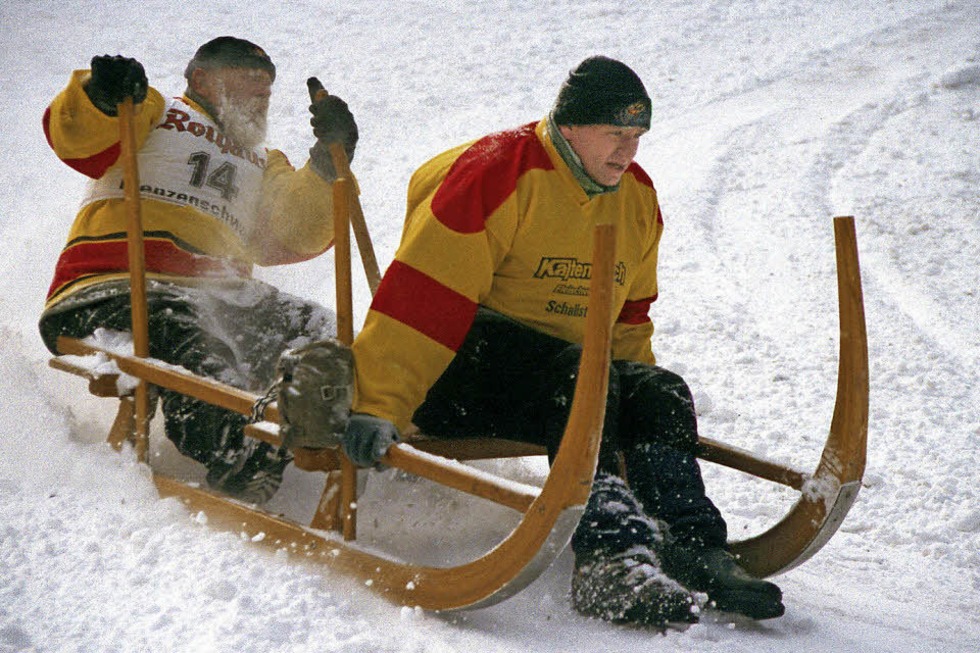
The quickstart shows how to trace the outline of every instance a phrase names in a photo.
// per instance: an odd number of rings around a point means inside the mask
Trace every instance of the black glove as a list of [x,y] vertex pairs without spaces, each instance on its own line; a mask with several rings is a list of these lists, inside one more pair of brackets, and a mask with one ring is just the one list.
[[366,414],[352,413],[348,422],[346,431],[342,438],[342,446],[345,453],[352,462],[361,467],[368,467],[375,466],[388,450],[390,446],[400,440],[397,428],[388,420]]
[[96,107],[106,115],[115,116],[117,112],[117,106],[125,97],[132,97],[134,104],[143,102],[147,96],[148,83],[143,66],[137,60],[119,55],[103,55],[94,57],[91,61],[91,77],[85,89],[88,96]]
[[346,103],[341,98],[326,94],[320,81],[313,77],[307,82],[311,100],[310,111],[312,115],[310,122],[318,141],[310,151],[311,162],[315,170],[328,181],[337,177],[330,155],[328,146],[337,141],[343,145],[348,161],[352,161],[358,139],[358,129],[353,116]]

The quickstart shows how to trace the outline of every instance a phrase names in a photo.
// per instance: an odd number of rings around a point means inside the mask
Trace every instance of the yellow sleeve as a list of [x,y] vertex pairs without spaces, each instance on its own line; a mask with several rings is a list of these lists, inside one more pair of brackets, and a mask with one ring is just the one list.
[[[428,391],[449,364],[468,333],[480,301],[491,289],[494,272],[516,227],[516,210],[513,198],[500,204],[484,221],[468,223],[466,228],[436,216],[432,201],[438,196],[445,202],[448,194],[479,204],[480,188],[453,186],[444,180],[445,173],[459,152],[458,148],[438,157],[413,176],[409,191],[409,211],[402,240],[393,263],[386,272],[361,331],[354,343],[356,378],[353,410],[386,418],[404,431]],[[442,184],[432,183],[443,178]]]
[[659,207],[657,207],[655,219],[650,223],[652,231],[645,234],[646,240],[649,244],[638,267],[638,272],[627,294],[627,298],[613,327],[612,340],[612,355],[614,360],[630,360],[650,364],[656,363],[651,341],[654,331],[654,325],[649,314],[651,304],[657,299],[658,293],[657,273],[659,244],[663,226],[660,217]]
[[[91,75],[89,70],[76,70],[72,74],[68,85],[52,102],[44,116],[44,128],[49,143],[59,158],[88,175],[98,177],[118,158],[119,133],[118,118],[104,114],[92,104],[84,89]],[[151,86],[144,101],[136,106],[135,126],[137,147],[141,146],[163,113],[165,102],[161,94]]]
[[260,265],[272,265],[296,262],[312,258],[324,252],[332,245],[334,234],[332,184],[324,180],[307,164],[298,170],[293,168],[285,155],[277,150],[270,150],[268,156],[257,224],[250,243],[253,258]]

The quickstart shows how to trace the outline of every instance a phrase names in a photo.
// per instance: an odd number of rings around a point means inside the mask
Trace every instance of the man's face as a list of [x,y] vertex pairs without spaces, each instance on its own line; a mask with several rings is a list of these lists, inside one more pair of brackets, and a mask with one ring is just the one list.
[[212,105],[217,113],[216,117],[227,134],[238,143],[247,147],[255,147],[264,141],[266,132],[269,103],[271,95],[272,79],[270,74],[264,70],[248,68],[222,67],[210,69],[199,68],[194,71],[191,84],[199,94]]
[[573,125],[560,127],[560,131],[579,157],[587,174],[596,182],[605,186],[613,186],[619,183],[622,176],[635,157],[638,149],[639,139],[647,130],[640,127],[623,127],[612,125]]

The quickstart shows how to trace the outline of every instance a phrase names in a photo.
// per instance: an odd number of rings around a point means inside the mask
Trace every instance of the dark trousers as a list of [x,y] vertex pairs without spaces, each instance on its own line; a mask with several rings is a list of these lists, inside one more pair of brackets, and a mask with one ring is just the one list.
[[[635,527],[637,518],[649,517],[667,523],[672,537],[680,543],[697,546],[724,546],[728,531],[721,514],[707,497],[696,458],[697,426],[691,392],[681,377],[662,368],[629,361],[614,361],[611,367],[609,390],[596,479],[625,476],[643,514],[624,519],[621,500],[608,491],[594,491],[572,544],[578,556],[596,549],[626,549],[635,544],[649,544],[650,531]],[[538,332],[490,310],[481,307],[466,340],[445,372],[433,386],[412,420],[426,433],[438,437],[451,437],[456,434],[498,437],[545,445],[552,459],[557,451],[570,410],[582,347]],[[597,483],[595,487],[609,489],[609,484]]]
[[[274,379],[279,355],[285,350],[335,333],[334,319],[325,309],[284,293],[258,281],[249,281],[245,286],[234,289],[211,289],[191,288],[158,282],[148,284],[147,296],[150,357],[182,367],[193,373],[253,392],[264,392]],[[160,394],[166,434],[180,452],[210,467],[231,461],[243,451],[245,416],[169,390],[162,390]],[[42,317],[39,327],[46,345],[55,353],[55,340],[60,334],[83,339],[100,328],[128,332],[132,329],[128,288],[95,301]]]

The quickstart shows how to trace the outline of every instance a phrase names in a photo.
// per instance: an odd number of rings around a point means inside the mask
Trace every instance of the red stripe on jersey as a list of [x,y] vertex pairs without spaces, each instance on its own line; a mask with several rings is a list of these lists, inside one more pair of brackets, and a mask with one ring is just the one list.
[[536,124],[532,123],[519,128],[486,136],[465,150],[453,164],[434,197],[431,206],[434,215],[444,226],[459,233],[470,234],[482,231],[488,218],[514,191],[520,177],[531,169],[553,169],[553,163],[535,133]]
[[457,351],[463,342],[471,326],[477,310],[477,304],[466,297],[442,284],[433,278],[405,263],[395,260],[386,271],[372,303],[371,308],[408,326],[453,351]]
[[650,322],[649,311],[652,303],[657,300],[657,295],[637,300],[629,300],[625,302],[617,319],[617,323],[633,325],[637,325]]
[[627,173],[632,174],[637,181],[643,185],[654,188],[652,180],[642,167],[634,161],[630,165],[627,169]]
[[[117,161],[120,154],[120,143],[117,142],[104,150],[90,157],[73,159],[61,159],[64,163],[79,172],[94,179],[98,179]],[[48,144],[54,149],[50,133],[50,126],[51,112],[50,107],[45,111],[43,119],[43,127]]]
[[[627,169],[627,173],[632,175],[640,184],[655,190],[652,180],[643,168],[634,161]],[[661,211],[658,206],[656,219],[658,224],[663,224],[663,219]]]
[[[48,293],[48,299],[68,285],[85,277],[101,274],[125,272],[129,269],[127,240],[122,239],[81,242],[70,246],[63,251],[56,265],[55,274]],[[241,263],[192,253],[180,248],[170,240],[160,239],[145,239],[144,244],[146,271],[177,276],[208,277],[248,276],[249,267]]]

